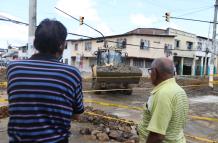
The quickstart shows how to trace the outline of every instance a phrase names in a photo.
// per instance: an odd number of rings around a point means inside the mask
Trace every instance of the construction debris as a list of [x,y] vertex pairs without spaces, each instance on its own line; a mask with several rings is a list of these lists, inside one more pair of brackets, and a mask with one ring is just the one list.
[[4,106],[0,107],[0,119],[2,119],[8,117],[9,117],[8,108],[7,106]]
[[[136,127],[136,125],[132,122],[130,120],[130,123],[124,122],[123,122],[116,116],[107,114],[100,110],[95,110],[91,107],[86,107],[86,112],[90,112],[94,113],[98,115],[103,115],[101,116],[91,116],[87,114],[83,114],[81,117],[80,123],[81,122],[87,122],[91,123],[96,126],[92,128],[82,128],[79,132],[83,135],[88,135],[92,136],[92,139],[95,139],[101,141],[115,141],[129,143],[137,143],[139,142],[139,138],[137,134]],[[108,117],[109,118],[104,118],[104,117]]]
[[122,73],[136,73],[141,74],[141,70],[139,68],[131,66],[127,66],[123,64],[119,64],[115,66],[105,66],[97,67],[97,70],[100,72],[107,72]]

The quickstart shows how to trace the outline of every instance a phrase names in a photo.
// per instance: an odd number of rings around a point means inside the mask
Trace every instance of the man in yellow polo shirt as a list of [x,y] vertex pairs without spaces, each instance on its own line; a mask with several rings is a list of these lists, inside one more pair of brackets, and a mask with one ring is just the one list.
[[155,60],[154,60],[151,66],[150,72],[152,84],[155,86],[151,93],[151,95],[148,100],[148,101],[144,106],[143,118],[138,127],[139,134],[140,138],[140,142],[145,143],[186,143],[183,131],[186,122],[188,111],[188,101],[187,96],[184,90],[176,83],[175,78],[173,78],[174,74],[174,65],[172,61],[166,58],[160,58]]

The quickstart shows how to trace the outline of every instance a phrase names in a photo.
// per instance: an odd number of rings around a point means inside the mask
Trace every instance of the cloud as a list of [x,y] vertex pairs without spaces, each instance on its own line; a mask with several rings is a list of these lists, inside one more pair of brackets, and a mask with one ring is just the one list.
[[117,0],[110,0],[109,3],[114,6],[117,6]]
[[148,17],[146,17],[142,14],[131,14],[130,16],[130,20],[134,25],[139,26],[148,27],[153,26],[154,23],[158,22],[158,18],[154,16]]
[[[97,3],[95,1],[91,0],[61,0],[57,1],[56,7],[62,10],[75,17],[75,18],[79,18],[80,16],[84,16],[84,22],[92,26],[103,33],[105,35],[111,35],[112,33],[111,29],[110,28],[100,17],[96,8]],[[82,34],[91,36],[95,37],[96,36],[101,36],[100,34],[84,25],[81,26],[74,30],[75,31],[79,34]],[[58,12],[59,15],[66,17],[66,15],[61,14],[63,13]],[[67,18],[71,18],[69,17],[67,16]]]
[[[94,21],[99,20],[99,15],[98,17],[97,10],[95,8],[96,3],[94,1],[90,0],[60,0],[58,1],[57,2],[56,7],[62,10],[63,10],[69,14],[76,17],[77,18],[81,17],[79,16],[84,16],[86,20]],[[57,13],[60,14],[60,12]],[[61,14],[62,16],[64,15],[62,14]]]
[[172,28],[180,30],[185,31],[184,27],[181,26],[173,22],[168,22],[170,23],[164,22],[166,23],[161,25],[163,26],[159,27],[163,29],[170,28]]
[[[16,24],[8,22],[1,22],[0,25],[0,48],[5,48],[9,45],[6,44],[11,44],[13,46],[18,46],[25,45],[27,43],[28,39],[28,26]],[[10,18],[16,20],[18,20],[23,21],[19,18],[9,14],[0,12],[0,17],[3,18]]]
[[19,18],[4,12],[0,12],[0,18],[9,19],[11,19],[21,21],[21,19]]

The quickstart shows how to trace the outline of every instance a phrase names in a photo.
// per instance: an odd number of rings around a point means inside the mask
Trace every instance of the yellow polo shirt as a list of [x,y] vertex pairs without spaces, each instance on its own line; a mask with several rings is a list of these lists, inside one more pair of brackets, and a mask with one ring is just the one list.
[[188,99],[186,94],[184,90],[176,83],[175,78],[171,78],[162,82],[153,89],[150,96],[148,101],[144,106],[143,118],[138,127],[139,134],[141,139],[145,141],[147,139],[149,132],[150,131],[164,135],[165,135],[165,139],[164,139],[163,143],[184,143],[186,142],[183,131],[186,122],[188,111],[189,106],[188,105]]

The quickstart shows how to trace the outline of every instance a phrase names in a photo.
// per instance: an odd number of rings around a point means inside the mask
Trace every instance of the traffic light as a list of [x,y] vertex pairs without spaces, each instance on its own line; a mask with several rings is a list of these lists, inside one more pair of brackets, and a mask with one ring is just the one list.
[[82,16],[80,16],[80,25],[83,25],[84,17]]
[[165,14],[165,20],[168,22],[170,22],[170,14],[171,13],[167,12]]

